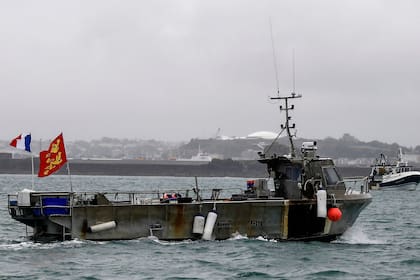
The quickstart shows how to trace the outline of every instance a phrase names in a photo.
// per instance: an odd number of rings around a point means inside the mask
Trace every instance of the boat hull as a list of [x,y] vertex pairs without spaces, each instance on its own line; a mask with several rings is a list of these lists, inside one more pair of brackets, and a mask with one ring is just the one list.
[[385,176],[384,177],[382,181],[379,185],[380,190],[381,189],[396,189],[411,190],[415,190],[420,183],[420,172],[414,171],[410,171],[412,172],[406,172],[397,174],[393,174]]
[[[89,205],[73,206],[68,215],[33,216],[27,211],[27,215],[12,214],[13,218],[34,228],[34,239],[40,241],[55,239],[117,240],[132,239],[154,236],[162,240],[172,240],[201,239],[201,235],[193,233],[194,217],[199,214],[205,216],[212,211],[218,213],[210,239],[219,240],[228,239],[238,234],[252,238],[261,236],[268,239],[283,240],[317,240],[328,241],[333,240],[344,233],[355,221],[361,210],[371,202],[370,194],[360,195],[346,195],[346,199],[337,199],[336,204],[343,213],[342,217],[338,222],[333,222],[327,218],[317,218],[317,201],[313,199],[304,200],[258,199],[239,201],[224,200],[183,203],[165,203],[145,205],[132,204],[102,205]],[[93,231],[93,227],[101,230]]]

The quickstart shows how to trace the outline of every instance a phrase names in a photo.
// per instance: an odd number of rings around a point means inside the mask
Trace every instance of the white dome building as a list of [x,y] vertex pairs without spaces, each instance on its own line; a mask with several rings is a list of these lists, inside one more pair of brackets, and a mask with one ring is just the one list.
[[276,133],[268,131],[257,131],[259,132],[255,132],[248,135],[247,138],[252,139],[262,139],[271,140],[275,139],[278,135],[278,133]]

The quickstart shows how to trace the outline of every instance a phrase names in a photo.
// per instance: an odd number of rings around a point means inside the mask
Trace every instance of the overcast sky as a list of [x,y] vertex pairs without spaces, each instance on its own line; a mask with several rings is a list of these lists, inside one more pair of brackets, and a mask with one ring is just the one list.
[[[363,141],[376,140],[408,146],[420,145],[420,1],[353,0],[349,1],[280,1],[228,1],[155,1],[73,1],[1,1],[0,16],[0,139],[8,140],[23,132],[31,132],[34,139],[50,139],[63,132],[66,140],[90,140],[105,137],[169,140],[174,141],[214,137],[219,127],[224,136],[245,136],[256,131],[280,131],[280,115],[278,106],[267,98],[277,94],[275,63],[277,65],[280,95],[289,94],[293,88],[293,49],[295,53],[296,92],[304,96],[295,102],[296,110],[291,114],[298,128],[297,136],[309,138],[340,137],[346,132]],[[274,60],[270,28],[270,18],[272,26],[276,60]]]

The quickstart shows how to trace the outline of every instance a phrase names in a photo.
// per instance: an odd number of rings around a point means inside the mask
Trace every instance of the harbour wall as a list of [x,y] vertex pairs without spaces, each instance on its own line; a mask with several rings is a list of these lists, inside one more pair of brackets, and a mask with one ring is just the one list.
[[[140,160],[69,160],[70,173],[73,175],[101,175],[124,176],[167,176],[188,177],[192,176],[205,177],[229,177],[260,178],[267,177],[267,173],[265,165],[255,160],[233,161],[235,160],[214,160],[210,162],[178,161],[162,161]],[[31,158],[26,159],[0,159],[0,174],[31,174]],[[365,167],[338,167],[340,173],[343,177],[362,176],[367,176],[371,168]],[[67,174],[67,168],[63,167],[55,174]],[[34,166],[35,173],[38,173],[38,159],[34,159]]]

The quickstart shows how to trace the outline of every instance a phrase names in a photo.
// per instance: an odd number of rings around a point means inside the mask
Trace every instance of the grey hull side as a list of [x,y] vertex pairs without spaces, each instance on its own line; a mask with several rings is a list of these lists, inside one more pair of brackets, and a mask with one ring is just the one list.
[[[212,234],[212,239],[221,240],[230,238],[237,234],[252,238],[261,236],[269,239],[284,240],[322,240],[329,241],[344,233],[355,221],[361,212],[371,201],[371,194],[344,195],[340,196],[336,199],[335,203],[342,212],[342,218],[334,223],[327,218],[317,218],[317,201],[313,199],[298,199],[294,200],[274,199],[249,199],[241,201],[224,200],[181,203],[167,203],[145,204],[119,203],[92,205],[77,205],[70,207],[68,214],[34,215],[35,207],[9,207],[12,218],[29,226],[34,229],[33,239],[39,241],[61,240],[70,239],[103,240],[112,240],[133,239],[154,236],[162,240],[173,240],[200,239],[201,235],[193,234],[194,217],[198,215],[206,216],[211,211],[216,211],[217,217]],[[333,201],[328,201],[328,207],[332,206]],[[93,231],[94,226],[101,229]]]
[[[316,201],[312,200],[301,201],[283,200],[271,200],[227,202],[214,202],[179,204],[97,206],[74,207],[72,212],[71,231],[71,237],[90,240],[102,240],[133,239],[154,236],[162,240],[174,240],[199,239],[200,237],[192,233],[194,217],[199,214],[205,215],[215,207],[217,218],[212,235],[213,239],[220,240],[231,238],[234,234],[240,234],[251,238],[261,236],[269,239],[288,240],[324,240],[330,240],[342,234],[354,223],[360,212],[371,200],[363,199],[347,200],[337,202],[343,214],[341,221],[333,222],[328,219],[316,217],[317,210]],[[115,220],[116,227],[98,232],[89,232],[89,227]]]

